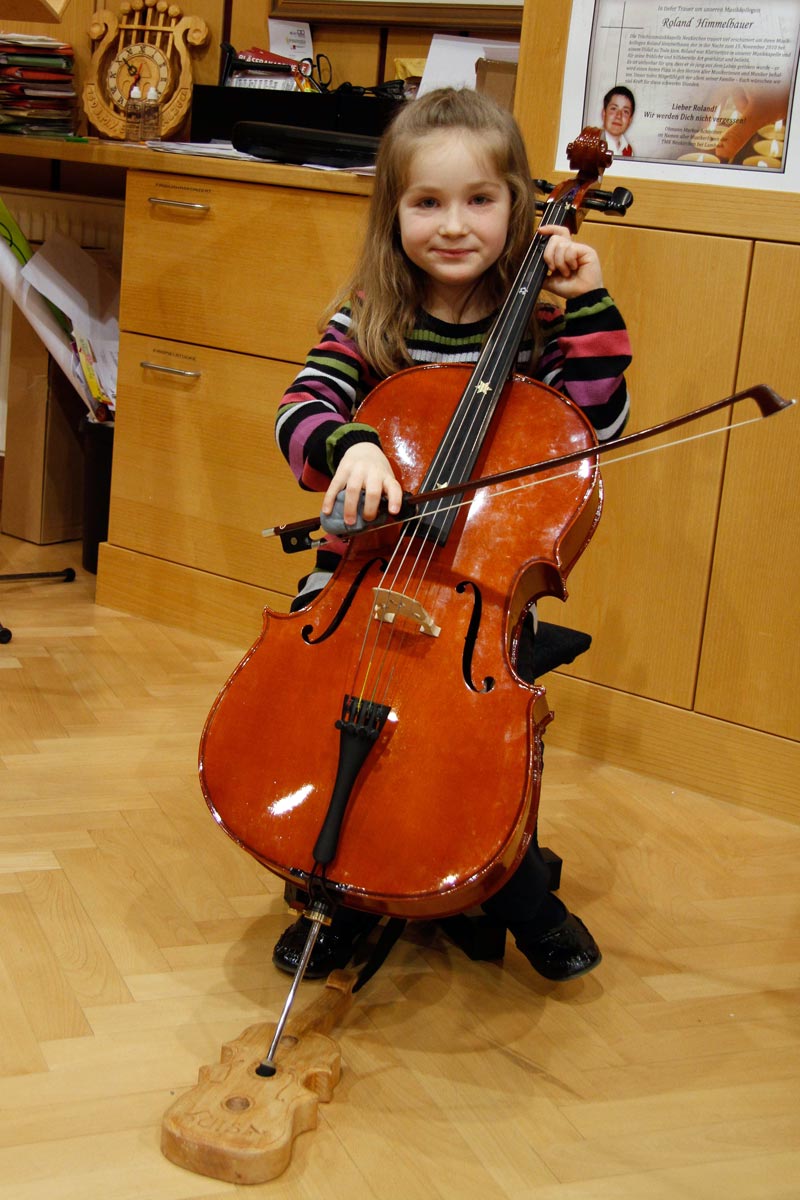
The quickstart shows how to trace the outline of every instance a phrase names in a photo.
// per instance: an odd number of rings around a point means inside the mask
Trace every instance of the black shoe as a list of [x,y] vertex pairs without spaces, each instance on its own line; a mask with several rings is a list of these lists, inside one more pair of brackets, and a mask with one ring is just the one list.
[[527,942],[517,942],[518,947],[538,973],[552,981],[563,981],[584,975],[596,967],[602,960],[602,955],[593,937],[581,920],[569,912],[564,921],[540,937]]
[[[323,926],[320,930],[305,972],[305,978],[314,979],[326,977],[332,970],[345,968],[361,944],[381,918],[376,915],[356,913],[349,909],[346,919],[334,917],[330,926]],[[311,925],[307,917],[301,917],[284,931],[273,949],[273,963],[279,969],[292,974],[297,970]]]

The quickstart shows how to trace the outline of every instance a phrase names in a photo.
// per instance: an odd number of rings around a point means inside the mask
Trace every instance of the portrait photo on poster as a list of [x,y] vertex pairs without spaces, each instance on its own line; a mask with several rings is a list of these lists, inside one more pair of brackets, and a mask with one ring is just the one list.
[[[725,3],[674,3],[668,0],[573,0],[562,103],[560,147],[587,125],[600,127],[613,155],[624,159],[625,175],[632,177],[796,191],[800,177],[800,157],[795,144],[800,136],[797,88],[798,59],[800,55],[800,4],[795,0],[729,0]],[[566,155],[555,166],[568,170]]]

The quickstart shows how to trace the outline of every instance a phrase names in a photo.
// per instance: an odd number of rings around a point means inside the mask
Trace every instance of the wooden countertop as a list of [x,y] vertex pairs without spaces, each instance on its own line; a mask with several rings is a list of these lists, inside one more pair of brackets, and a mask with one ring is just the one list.
[[245,159],[240,161],[212,156],[185,155],[148,149],[143,146],[97,138],[75,141],[60,139],[33,138],[11,135],[0,135],[0,155],[115,168],[145,170],[200,177],[208,177],[260,184],[301,187],[307,189],[368,196],[372,190],[372,178],[343,171],[320,170]]

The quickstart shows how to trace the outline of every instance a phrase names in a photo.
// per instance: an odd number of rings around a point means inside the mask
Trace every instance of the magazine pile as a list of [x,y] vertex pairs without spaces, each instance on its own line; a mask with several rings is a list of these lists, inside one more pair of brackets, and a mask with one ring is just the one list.
[[76,94],[74,86],[74,52],[72,46],[46,36],[0,32],[0,133],[47,137],[63,137],[74,132],[76,118]]

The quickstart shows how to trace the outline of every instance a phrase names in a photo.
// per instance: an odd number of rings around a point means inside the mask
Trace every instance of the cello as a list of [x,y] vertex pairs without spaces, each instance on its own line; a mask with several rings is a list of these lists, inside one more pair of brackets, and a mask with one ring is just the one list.
[[[546,487],[511,507],[486,488],[465,507],[451,502],[450,492],[472,478],[523,465],[533,422],[541,457],[593,449],[596,443],[590,423],[576,406],[547,386],[513,374],[517,351],[546,276],[544,237],[536,234],[475,366],[412,366],[373,389],[356,416],[374,428],[406,493],[434,493],[404,520],[371,527],[351,543],[331,585],[300,614],[266,613],[263,632],[221,692],[203,730],[199,776],[212,813],[229,835],[280,877],[299,885],[328,910],[340,902],[357,909],[403,917],[436,918],[462,912],[495,892],[515,869],[527,847],[536,818],[541,762],[541,732],[549,718],[543,690],[522,682],[513,665],[524,616],[542,593],[566,596],[565,578],[588,542],[600,516],[602,489],[597,463],[585,457],[573,470],[554,472]],[[547,224],[573,225],[611,156],[597,131],[587,131],[568,148],[576,179],[555,189],[546,203]],[[487,786],[487,770],[504,780],[503,788]]]
[[[580,411],[551,389],[511,375],[518,345],[544,277],[541,239],[535,241],[475,369],[415,367],[375,389],[357,415],[375,427],[406,491],[425,497],[403,521],[370,528],[354,542],[331,587],[307,609],[295,615],[266,614],[264,630],[218,698],[202,736],[200,766],[204,792],[215,818],[236,841],[282,878],[302,884],[312,898],[312,930],[303,960],[307,962],[316,929],[338,902],[378,913],[429,918],[462,911],[493,894],[514,871],[529,842],[538,804],[542,731],[550,718],[542,688],[522,682],[514,668],[522,620],[540,595],[566,596],[566,578],[598,524],[602,495],[594,435]],[[449,497],[472,489],[472,481],[529,469],[520,456],[534,409],[546,484],[509,508],[494,484],[474,492],[470,505],[452,505]],[[549,203],[548,224],[567,224],[593,190],[599,168],[579,162],[578,180],[558,190]],[[501,789],[486,780],[487,767],[504,781]],[[573,470],[554,469],[570,457]]]

